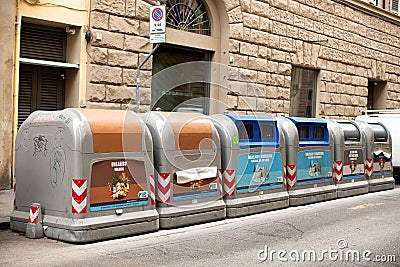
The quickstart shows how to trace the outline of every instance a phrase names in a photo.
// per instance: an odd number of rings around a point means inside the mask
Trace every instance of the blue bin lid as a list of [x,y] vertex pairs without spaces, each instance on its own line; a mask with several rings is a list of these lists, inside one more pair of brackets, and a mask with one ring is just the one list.
[[226,114],[224,115],[232,119],[234,122],[239,121],[270,121],[275,122],[278,120],[275,118],[270,116],[258,115],[244,115],[230,114]]
[[[250,138],[240,138],[240,130],[239,133],[239,144],[240,148],[265,147],[279,147],[279,133],[277,125],[277,119],[269,116],[257,115],[239,115],[225,114],[225,116],[229,117],[235,124],[238,129],[241,124],[246,125],[252,125],[252,132]],[[261,135],[260,125],[267,125],[272,127],[272,131],[273,135],[271,138],[265,137]]]
[[[329,146],[329,132],[326,120],[317,118],[312,118],[292,117],[286,117],[290,120],[295,124],[298,130],[299,134],[299,147],[312,146]],[[302,137],[298,127],[306,126],[308,130],[307,136]],[[323,137],[320,137],[317,135],[322,133],[315,131],[314,126],[322,127],[324,128],[323,133]]]

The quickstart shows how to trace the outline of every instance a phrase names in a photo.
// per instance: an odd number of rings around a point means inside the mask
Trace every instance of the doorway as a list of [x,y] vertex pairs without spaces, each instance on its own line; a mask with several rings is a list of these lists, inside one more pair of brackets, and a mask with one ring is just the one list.
[[210,65],[211,53],[206,51],[190,49],[169,45],[161,45],[153,56],[152,80],[151,105],[152,110],[160,109],[163,111],[194,111],[208,114],[209,110],[209,99],[210,93],[209,89],[210,71]]

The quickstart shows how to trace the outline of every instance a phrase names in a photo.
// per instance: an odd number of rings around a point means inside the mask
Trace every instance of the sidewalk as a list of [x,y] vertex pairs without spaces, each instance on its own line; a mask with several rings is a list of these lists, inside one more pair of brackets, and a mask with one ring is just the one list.
[[12,189],[10,190],[0,190],[0,229],[2,229],[9,228],[10,220],[10,216],[13,208],[14,194],[14,193]]

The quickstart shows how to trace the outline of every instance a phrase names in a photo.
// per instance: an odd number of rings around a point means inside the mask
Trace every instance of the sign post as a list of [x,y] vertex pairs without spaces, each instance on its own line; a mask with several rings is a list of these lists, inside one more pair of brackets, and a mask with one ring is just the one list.
[[150,7],[150,43],[165,43],[166,41],[166,9],[165,5],[162,5],[158,6],[154,6]]
[[140,72],[142,67],[147,61],[156,51],[159,47],[161,43],[166,43],[166,7],[164,4],[159,6],[154,6],[150,7],[150,43],[156,44],[151,51],[141,63],[139,64],[137,74],[137,80],[136,103],[136,112],[140,114],[140,87],[141,83],[140,76]]

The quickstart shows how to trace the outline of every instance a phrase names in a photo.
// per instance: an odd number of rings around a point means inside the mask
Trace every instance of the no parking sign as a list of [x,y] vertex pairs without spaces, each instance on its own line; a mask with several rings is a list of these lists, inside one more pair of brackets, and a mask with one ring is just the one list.
[[159,6],[154,6],[150,7],[150,43],[163,43],[165,42],[166,22],[166,10],[165,5],[161,5]]

